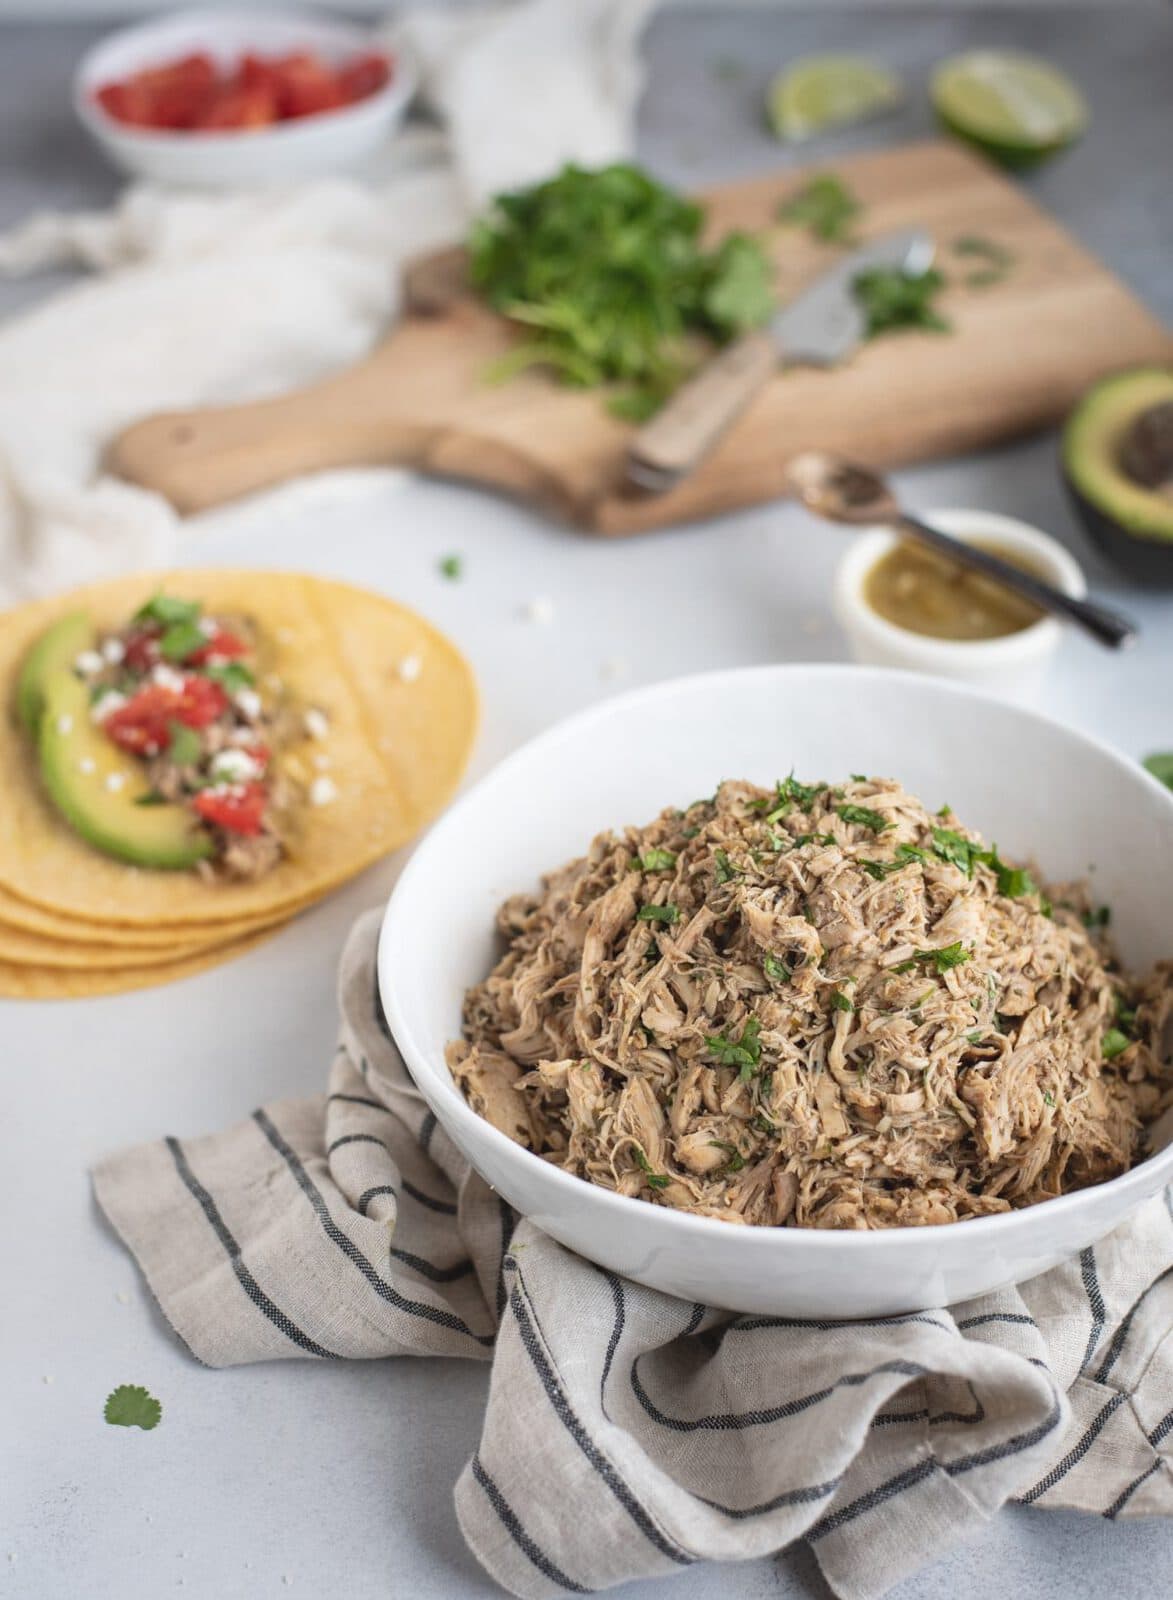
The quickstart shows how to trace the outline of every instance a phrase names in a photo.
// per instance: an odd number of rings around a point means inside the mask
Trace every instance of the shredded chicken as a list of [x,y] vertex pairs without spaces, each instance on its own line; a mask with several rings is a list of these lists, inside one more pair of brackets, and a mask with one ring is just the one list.
[[1173,1101],[1173,961],[1138,983],[1120,972],[1080,884],[1046,890],[1026,870],[1007,863],[948,812],[934,816],[892,780],[854,780],[836,789],[786,780],[774,792],[727,781],[712,800],[665,812],[649,826],[596,837],[588,854],[545,878],[541,894],[507,900],[497,919],[509,948],[490,976],[466,994],[463,1039],[447,1047],[451,1071],[474,1108],[511,1138],[578,1176],[630,1196],[735,1223],[860,1229],[948,1222],[1026,1206],[1122,1173],[1140,1153],[1143,1129]]

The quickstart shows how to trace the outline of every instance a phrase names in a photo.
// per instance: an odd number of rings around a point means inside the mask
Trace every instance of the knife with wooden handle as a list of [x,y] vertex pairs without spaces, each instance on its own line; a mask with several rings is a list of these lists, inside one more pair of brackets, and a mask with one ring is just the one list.
[[699,370],[636,435],[629,450],[627,480],[641,490],[656,493],[670,489],[703,460],[780,363],[828,366],[841,361],[857,347],[866,332],[865,318],[852,289],[856,276],[882,266],[919,274],[933,262],[933,238],[922,230],[907,230],[873,241],[836,264],[787,306],[776,311],[767,326],[739,337]]

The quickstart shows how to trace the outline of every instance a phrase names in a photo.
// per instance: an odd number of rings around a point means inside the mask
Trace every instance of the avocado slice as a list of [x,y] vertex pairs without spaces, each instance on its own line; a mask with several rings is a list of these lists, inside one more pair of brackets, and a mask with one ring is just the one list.
[[1141,481],[1136,475],[1137,433],[1154,415],[1173,404],[1173,368],[1142,368],[1104,379],[1090,390],[1066,422],[1062,442],[1062,471],[1070,497],[1088,533],[1109,558],[1136,579],[1173,585],[1173,498],[1166,483]]
[[56,808],[80,836],[100,851],[141,867],[187,869],[213,852],[213,841],[186,807],[167,803],[145,805],[137,803],[148,791],[142,766],[119,750],[91,720],[87,687],[69,670],[59,670],[43,680],[38,746],[43,783]]
[[61,618],[42,634],[24,659],[17,682],[16,705],[19,718],[26,731],[35,737],[39,727],[44,699],[43,685],[48,677],[71,668],[77,656],[92,646],[94,635],[93,623],[87,613],[77,612]]

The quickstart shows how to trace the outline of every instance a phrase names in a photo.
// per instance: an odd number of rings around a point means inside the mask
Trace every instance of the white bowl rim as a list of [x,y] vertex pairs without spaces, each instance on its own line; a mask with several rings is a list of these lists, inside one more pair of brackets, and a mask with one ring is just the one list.
[[[948,640],[906,629],[881,616],[863,598],[863,582],[869,569],[899,541],[899,533],[878,525],[862,532],[840,561],[835,577],[835,598],[843,626],[868,631],[889,649],[908,657],[916,654],[928,665],[976,670],[1015,664],[1034,657],[1058,643],[1061,624],[1047,614],[1015,633],[985,640]],[[970,537],[998,539],[1043,558],[1049,568],[1045,576],[1072,597],[1081,598],[1088,592],[1082,568],[1066,546],[1041,528],[1005,514],[976,508],[948,508],[925,510],[923,519],[959,539]]]
[[[103,35],[80,57],[71,80],[74,113],[96,136],[120,139],[140,149],[169,150],[222,149],[246,137],[250,148],[311,138],[322,127],[338,128],[408,102],[418,87],[418,65],[408,42],[398,33],[391,41],[346,18],[301,9],[237,11],[227,6],[210,6],[165,13],[130,24]],[[267,26],[304,27],[308,33],[331,35],[357,52],[368,51],[388,57],[393,69],[386,84],[351,104],[253,129],[164,130],[143,128],[114,119],[96,99],[95,91],[103,80],[98,76],[100,59],[109,51],[136,39],[163,38],[187,25],[212,25],[225,19],[241,29],[255,26],[262,35]],[[160,67],[169,59],[160,54]],[[262,38],[256,48],[264,48]]]
[[[417,1069],[449,1105],[454,1122],[493,1145],[509,1159],[536,1163],[568,1200],[583,1200],[584,1187],[618,1227],[634,1214],[646,1218],[649,1202],[596,1186],[545,1161],[506,1136],[472,1109],[448,1074],[433,1065],[397,1003],[388,929],[394,925],[396,903],[426,868],[428,854],[449,830],[456,831],[475,810],[481,788],[570,732],[585,734],[616,710],[655,701],[665,695],[688,694],[701,683],[736,686],[750,678],[788,673],[848,682],[863,677],[896,680],[918,689],[976,701],[1048,729],[1060,729],[1139,781],[1165,804],[1173,805],[1173,795],[1148,772],[1101,739],[1028,707],[1010,704],[965,682],[931,680],[916,672],[858,664],[831,663],[774,663],[680,676],[610,697],[555,723],[507,755],[446,811],[412,853],[389,899],[380,929],[377,959],[377,989],[391,1035],[418,1086]],[[1090,1197],[1110,1190],[1118,1197],[1150,1188],[1154,1172],[1162,1172],[1165,1186],[1173,1180],[1173,1142],[1111,1180],[1011,1211],[949,1223],[871,1230],[750,1227],[739,1229],[739,1247],[766,1253],[775,1250],[898,1253],[912,1239],[942,1244],[963,1229],[965,1237],[1020,1234],[1086,1206]],[[719,1241],[731,1224],[655,1205],[662,1226],[684,1239]]]

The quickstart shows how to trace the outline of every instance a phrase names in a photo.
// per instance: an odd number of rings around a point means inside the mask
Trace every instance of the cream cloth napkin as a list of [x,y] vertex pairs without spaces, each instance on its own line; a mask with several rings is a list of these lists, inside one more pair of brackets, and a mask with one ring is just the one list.
[[[403,26],[422,61],[424,88],[443,130],[409,132],[390,144],[383,167],[366,182],[338,178],[261,192],[209,195],[134,185],[110,213],[37,216],[0,239],[0,272],[19,273],[72,262],[93,269],[95,279],[0,327],[0,602],[56,590],[113,572],[174,561],[181,544],[179,518],[162,498],[102,474],[101,449],[123,426],[154,411],[256,399],[312,381],[364,354],[398,308],[398,267],[406,257],[460,236],[468,217],[491,193],[547,175],[569,158],[596,165],[628,153],[641,78],[635,44],[654,0],[510,0],[450,17],[421,13]],[[230,509],[200,521],[225,526],[235,514]]]
[[357,923],[340,963],[341,1031],[325,1097],[271,1105],[223,1134],[143,1145],[107,1160],[94,1173],[98,1201],[141,1267],[166,1317],[197,1358],[213,1367],[281,1358],[366,1358],[413,1354],[493,1361],[482,1442],[455,1486],[456,1512],[467,1543],[488,1572],[513,1594],[537,1599],[675,1571],[695,1561],[749,1559],[809,1539],[833,1589],[846,1600],[873,1600],[908,1572],[974,1532],[1009,1499],[1115,1516],[1173,1514],[1173,1215],[1167,1193],[1078,1259],[1022,1286],[950,1308],[850,1324],[728,1314],[627,1283],[565,1250],[511,1210],[468,1166],[415,1089],[387,1029],[374,984],[378,913]]

